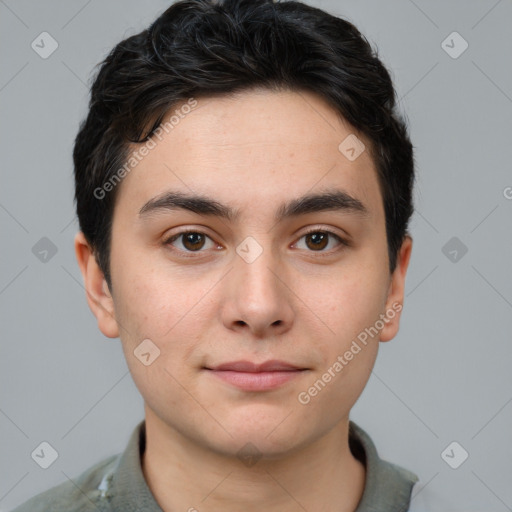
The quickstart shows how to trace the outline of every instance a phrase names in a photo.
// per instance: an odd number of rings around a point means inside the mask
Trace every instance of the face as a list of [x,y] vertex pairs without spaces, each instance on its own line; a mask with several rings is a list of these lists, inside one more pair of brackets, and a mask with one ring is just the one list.
[[[229,98],[197,98],[197,106],[164,135],[120,184],[113,220],[111,257],[112,291],[111,297],[92,258],[87,262],[78,248],[77,253],[88,285],[90,303],[104,335],[120,338],[131,374],[144,399],[147,412],[167,428],[204,447],[225,454],[234,454],[248,441],[270,456],[277,456],[317,440],[346,418],[367,382],[377,355],[379,341],[386,341],[396,335],[410,245],[405,244],[394,275],[389,274],[383,203],[372,158],[366,149],[354,160],[338,148],[351,133],[366,141],[318,96],[308,93],[251,90]],[[256,367],[231,366],[231,371],[215,370],[219,365],[244,361]],[[201,197],[203,202],[184,201],[185,196]],[[256,366],[269,361],[280,361],[266,368]],[[323,195],[315,200],[299,197]],[[181,193],[181,207],[175,203]]]

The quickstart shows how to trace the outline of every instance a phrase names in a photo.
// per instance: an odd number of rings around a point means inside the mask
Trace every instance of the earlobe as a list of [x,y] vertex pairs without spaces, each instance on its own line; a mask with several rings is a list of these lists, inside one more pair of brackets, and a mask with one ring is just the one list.
[[397,264],[391,278],[386,304],[386,308],[384,312],[385,318],[385,325],[380,334],[380,341],[389,341],[395,337],[398,332],[401,313],[403,308],[405,288],[405,280],[412,250],[412,238],[406,234],[397,258]]
[[119,330],[117,322],[115,318],[114,302],[103,273],[98,264],[95,256],[90,246],[82,232],[78,232],[75,237],[75,253],[83,278],[87,301],[90,308],[97,320],[98,326],[101,332],[106,336],[110,338],[115,338],[119,337]]

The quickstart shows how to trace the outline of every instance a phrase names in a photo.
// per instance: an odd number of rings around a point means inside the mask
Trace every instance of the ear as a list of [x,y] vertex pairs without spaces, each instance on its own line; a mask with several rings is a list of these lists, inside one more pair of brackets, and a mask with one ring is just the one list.
[[119,337],[119,329],[115,318],[114,307],[114,302],[103,273],[98,264],[91,248],[82,232],[78,232],[75,237],[74,244],[77,261],[83,277],[87,301],[90,308],[97,320],[100,331],[106,336],[110,338],[114,338]]
[[386,302],[386,309],[384,313],[385,317],[384,321],[385,325],[380,334],[380,341],[388,341],[394,338],[398,332],[401,313],[403,306],[406,274],[410,259],[412,248],[412,238],[408,235],[406,235],[398,255],[396,268],[392,274]]

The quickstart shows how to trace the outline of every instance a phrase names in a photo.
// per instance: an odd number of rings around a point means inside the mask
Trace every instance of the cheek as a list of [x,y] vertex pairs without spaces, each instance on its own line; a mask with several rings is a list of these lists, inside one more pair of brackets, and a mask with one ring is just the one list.
[[[329,409],[339,407],[340,403],[349,411],[357,401],[365,387],[371,374],[377,356],[378,348],[378,344],[374,343],[365,345],[358,342],[350,345],[347,350],[340,354],[341,359],[337,360],[340,366],[331,365],[321,377],[321,381],[328,380],[326,386],[330,386],[329,391],[323,393],[324,405]],[[346,356],[352,353],[350,361]]]
[[163,293],[166,287],[164,282],[159,285],[153,282],[152,275],[145,276],[133,273],[124,275],[124,271],[119,273],[116,285],[117,296],[115,302],[115,311],[118,322],[122,325],[121,330],[124,334],[123,339],[128,339],[134,343],[140,338],[158,339],[159,335],[172,320],[173,313],[178,314],[175,303],[172,308],[167,293]]
[[339,267],[339,271],[316,280],[309,277],[305,280],[301,280],[301,285],[297,292],[300,297],[305,297],[308,305],[311,304],[311,309],[320,319],[325,326],[328,339],[335,337],[339,349],[348,341],[357,336],[362,330],[375,324],[385,305],[387,290],[386,274],[379,268],[366,263],[362,260],[358,263]]
[[[116,316],[119,323],[123,325],[121,332],[122,348],[133,379],[142,396],[149,405],[156,408],[159,403],[164,403],[171,407],[176,406],[185,398],[180,382],[187,382],[192,371],[188,364],[191,355],[198,342],[197,332],[201,325],[201,320],[193,306],[198,302],[197,295],[205,288],[191,282],[189,286],[184,286],[174,280],[167,281],[155,271],[144,274],[139,271],[130,272],[126,266],[118,275],[118,293],[119,299],[116,303]],[[142,354],[150,352],[145,365]]]
[[347,414],[357,400],[367,383],[376,360],[379,344],[379,337],[376,331],[371,330],[382,311],[382,285],[375,276],[356,270],[339,275],[335,286],[331,284],[323,295],[323,299],[319,296],[313,297],[315,306],[322,317],[322,321],[329,326],[328,335],[316,337],[315,349],[320,362],[303,390],[306,399],[310,400],[311,411],[317,411],[319,416],[335,421],[341,415]]
[[141,249],[137,244],[124,241],[122,245],[116,245],[112,252],[112,273],[116,314],[116,318],[126,326],[127,335],[132,338],[139,336],[146,338],[160,338],[162,334],[172,326],[182,314],[187,305],[187,299],[190,288],[181,285],[178,274],[172,275],[162,267],[158,251]]
[[[173,270],[159,268],[155,265],[148,264],[143,266],[126,262],[117,273],[115,305],[116,318],[121,326],[121,337],[126,356],[133,360],[133,351],[143,340],[149,339],[160,349],[159,366],[165,366],[169,371],[178,372],[181,376],[186,370],[188,361],[200,339],[200,333],[209,317],[203,309],[208,302],[204,297],[207,290],[215,284],[215,280],[192,279]],[[139,364],[134,364],[134,370],[140,372]]]

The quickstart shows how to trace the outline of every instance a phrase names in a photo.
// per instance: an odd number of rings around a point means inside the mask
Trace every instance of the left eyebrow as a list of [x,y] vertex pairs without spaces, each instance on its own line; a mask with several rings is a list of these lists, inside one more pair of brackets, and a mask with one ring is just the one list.
[[[358,216],[362,218],[370,218],[370,212],[361,201],[342,190],[330,190],[319,193],[307,194],[284,203],[276,210],[275,221],[280,222],[286,219],[315,212],[328,211],[337,211]],[[139,211],[139,217],[145,217],[152,213],[182,209],[196,213],[200,215],[220,217],[232,222],[238,220],[240,216],[240,210],[221,203],[214,199],[203,195],[191,195],[176,191],[169,191],[146,202]]]

